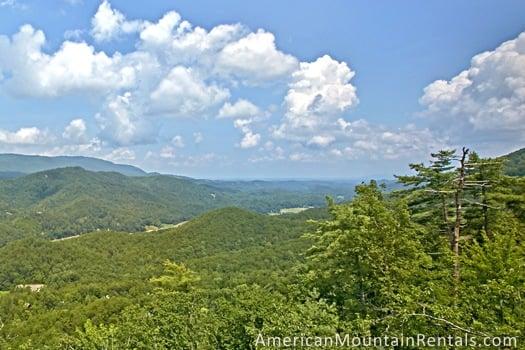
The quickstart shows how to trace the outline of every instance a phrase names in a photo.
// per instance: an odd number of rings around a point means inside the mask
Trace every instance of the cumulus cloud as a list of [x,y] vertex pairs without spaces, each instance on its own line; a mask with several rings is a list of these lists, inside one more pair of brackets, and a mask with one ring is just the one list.
[[[77,152],[101,155],[110,159],[132,160],[132,147],[139,144],[156,143],[159,128],[166,118],[206,117],[229,118],[241,134],[236,144],[239,148],[250,149],[251,161],[274,160],[312,161],[334,157],[352,158],[372,155],[387,158],[401,157],[424,149],[426,144],[436,145],[441,141],[427,129],[408,126],[395,129],[370,124],[362,120],[347,121],[345,114],[359,102],[352,80],[355,74],[346,63],[325,55],[311,62],[299,62],[295,57],[279,50],[274,35],[264,30],[251,31],[241,24],[222,24],[207,29],[191,24],[174,11],[168,12],[155,21],[131,20],[104,0],[93,15],[91,29],[67,32],[66,39],[55,51],[46,51],[47,41],[43,32],[27,24],[12,36],[0,36],[0,85],[9,92],[24,96],[54,98],[73,93],[88,93],[100,107],[89,130],[94,138],[88,137],[85,119],[75,119],[67,125],[53,148],[46,148],[47,152],[64,153]],[[435,82],[427,88],[421,100],[430,116],[451,110],[459,114],[477,109],[485,111],[470,116],[478,129],[491,128],[493,119],[486,116],[487,106],[500,113],[500,123],[510,130],[518,130],[522,116],[523,46],[521,37],[510,43],[506,43],[490,54],[483,54],[473,60],[472,68],[449,81]],[[276,108],[262,108],[243,98],[231,100],[242,88],[268,88],[271,83],[287,89],[282,106],[284,116],[268,131],[268,117],[279,114]],[[176,136],[156,153],[156,160],[165,159],[188,166],[216,157],[206,156],[184,157],[176,152],[188,142],[201,143],[204,138],[200,132]],[[0,144],[34,144],[50,141],[49,133],[36,128],[27,128],[16,131],[0,131]],[[135,46],[126,53],[108,53],[98,49],[100,43],[122,38],[130,33]],[[82,41],[82,34],[89,32],[94,39],[93,46]],[[269,131],[279,146],[265,140]],[[502,76],[489,78],[491,72],[498,72]],[[507,89],[495,94],[502,87],[497,85],[507,84]],[[491,95],[497,98],[484,100],[480,97]]]
[[173,146],[164,146],[160,151],[159,156],[160,158],[167,159],[172,159],[176,157],[176,152]]
[[115,161],[131,161],[136,159],[136,156],[134,151],[128,148],[122,147],[120,147],[115,149],[104,157],[106,160]]
[[226,102],[219,111],[218,118],[252,118],[261,115],[261,110],[255,105],[249,101],[244,99],[240,99],[233,104]]
[[134,96],[131,92],[127,92],[122,95],[110,98],[103,112],[97,114],[96,119],[104,137],[114,143],[121,146],[128,145],[148,143],[153,141],[156,135],[152,123],[148,123],[142,116],[142,112],[137,104],[134,103]]
[[450,131],[450,127],[460,133],[457,137],[474,136],[478,139],[483,138],[489,138],[495,141],[504,141],[513,137],[522,141],[525,139],[525,33],[521,33],[517,38],[506,42],[502,44],[494,50],[481,53],[472,58],[470,67],[449,80],[437,80],[426,87],[420,101],[425,108],[422,115],[430,119],[438,129]]
[[224,46],[233,41],[238,39],[246,33],[246,29],[240,24],[223,24],[213,27],[210,31],[198,26],[194,27],[189,21],[181,20],[181,16],[173,11],[169,11],[156,23],[145,22],[144,28],[140,33],[140,41],[138,45],[143,50],[154,52],[165,63],[171,65],[195,65],[208,71],[212,70],[218,54]]
[[339,137],[345,141],[330,150],[331,154],[337,156],[343,156],[350,159],[354,159],[362,157],[366,157],[374,159],[388,159],[409,158],[423,156],[436,149],[441,148],[447,144],[447,140],[438,138],[427,128],[419,128],[411,124],[398,128],[388,128],[382,125],[372,124],[362,119],[350,122],[340,118],[337,123],[342,133]]
[[142,27],[144,25],[142,21],[128,21],[122,13],[117,10],[112,8],[110,3],[106,0],[104,0],[99,6],[97,11],[91,21],[92,27],[91,34],[96,41],[107,41],[115,38],[122,34],[131,33],[139,31]]
[[261,139],[261,135],[253,132],[250,126],[254,121],[251,119],[236,119],[234,122],[234,127],[238,129],[243,133],[243,138],[238,146],[244,149],[248,148],[252,148],[258,145]]
[[[151,117],[205,117],[213,113],[232,118],[254,118],[256,114],[265,114],[247,100],[224,104],[230,96],[230,88],[236,88],[239,80],[251,84],[257,84],[288,77],[298,64],[295,58],[276,49],[274,34],[260,30],[252,32],[240,24],[220,24],[208,30],[191,24],[174,11],[168,12],[155,22],[144,20],[128,20],[124,14],[111,6],[109,0],[103,0],[92,17],[90,33],[97,43],[112,40],[128,33],[138,32],[137,48],[125,54],[117,52],[110,54],[96,49],[82,40],[83,29],[67,31],[65,40],[55,52],[43,51],[47,44],[44,32],[29,25],[22,26],[19,31],[11,37],[0,35],[0,85],[13,94],[22,96],[56,98],[73,93],[91,93],[102,106],[96,118],[101,137],[118,145],[127,145],[146,142],[155,138],[145,136],[153,129],[145,126],[151,123]],[[245,145],[253,144],[261,136],[256,133],[247,134]]]
[[[333,139],[329,134],[333,129],[334,121],[343,113],[358,103],[356,89],[350,82],[355,73],[351,70],[345,62],[339,62],[326,55],[310,63],[302,62],[298,70],[292,74],[293,80],[289,85],[289,89],[285,98],[286,113],[282,122],[274,131],[274,137],[307,143],[309,142],[320,145],[327,144]],[[318,135],[321,130],[326,135]]]
[[140,37],[143,42],[146,46],[152,45],[153,46],[163,45],[167,45],[172,37],[174,29],[180,21],[181,17],[178,13],[174,11],[170,11],[163,16],[157,23],[146,23],[143,29],[140,33]]
[[66,127],[64,130],[63,134],[62,134],[65,139],[72,140],[81,141],[85,141],[87,136],[86,135],[87,128],[84,120],[79,118],[80,119],[75,119],[70,122]]
[[35,29],[30,25],[25,25],[11,38],[0,35],[0,76],[9,74],[10,78],[4,78],[3,83],[7,83],[10,89],[18,94],[33,96],[47,96],[54,97],[81,90],[87,90],[96,91],[100,93],[131,86],[135,81],[135,69],[131,66],[126,65],[119,53],[109,56],[103,52],[96,52],[93,47],[83,42],[75,42],[65,41],[59,49],[52,56],[43,52],[42,48],[47,41],[43,32]]
[[152,112],[178,117],[183,117],[194,116],[198,114],[206,113],[210,108],[222,102],[230,96],[229,89],[222,88],[214,84],[208,85],[199,77],[193,69],[179,66],[173,68],[170,72],[160,83],[150,96],[153,103],[152,108]]
[[333,142],[335,141],[335,137],[331,135],[317,135],[313,137],[308,141],[308,145],[316,145],[321,147],[325,147],[329,145]]
[[296,58],[280,51],[276,48],[275,42],[275,38],[273,34],[260,29],[256,33],[251,33],[235,42],[231,42],[222,49],[217,58],[216,71],[221,74],[230,75],[239,79],[249,84],[257,84],[285,78],[297,68],[298,62]]
[[8,131],[0,129],[0,144],[19,145],[44,145],[52,141],[51,135],[46,131],[40,129],[36,127],[25,127],[13,132]]
[[57,142],[57,144],[53,144],[48,148],[40,149],[40,153],[46,155],[50,156],[71,155],[75,155],[96,156],[102,157],[105,155],[101,152],[104,147],[103,141],[96,137],[91,139],[83,141],[78,142],[74,142],[71,140],[61,140],[67,143]]
[[184,148],[185,146],[184,140],[182,136],[178,135],[177,135],[172,138],[171,142],[175,147],[180,148]]

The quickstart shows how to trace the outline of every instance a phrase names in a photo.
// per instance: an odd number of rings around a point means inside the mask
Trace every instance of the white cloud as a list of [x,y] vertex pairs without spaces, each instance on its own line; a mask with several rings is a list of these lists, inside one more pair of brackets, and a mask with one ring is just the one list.
[[104,41],[108,41],[117,37],[122,34],[132,33],[140,30],[144,25],[142,21],[127,21],[124,15],[120,12],[112,8],[108,0],[104,0],[99,6],[97,11],[91,21],[92,27],[91,34],[95,40],[100,42]]
[[17,94],[33,96],[58,96],[81,90],[89,90],[100,93],[133,85],[135,81],[136,72],[134,68],[125,64],[122,59],[122,55],[116,53],[111,57],[102,52],[95,52],[94,48],[83,42],[78,43],[65,41],[57,52],[51,55],[42,52],[42,48],[46,42],[44,33],[29,25],[25,25],[11,38],[4,36],[0,36],[0,72],[8,73],[11,77],[3,81]]
[[122,147],[121,148],[117,148],[112,151],[111,153],[107,154],[104,158],[111,161],[132,161],[136,159],[136,156],[134,151],[128,148]]
[[373,125],[362,119],[351,122],[340,119],[337,122],[342,132],[338,139],[345,141],[341,143],[340,148],[334,147],[331,151],[332,155],[345,156],[351,159],[362,157],[366,157],[374,159],[393,159],[402,158],[409,159],[424,156],[435,150],[443,147],[447,144],[447,140],[438,138],[427,128],[418,128],[414,125],[407,125],[403,127],[394,129],[389,128],[379,125]]
[[[415,161],[426,156],[431,152],[449,146],[448,139],[436,136],[429,128],[419,128],[414,125],[410,124],[397,128],[391,128],[376,124],[371,124],[365,120],[361,119],[353,121],[349,121],[339,118],[330,125],[325,125],[324,129],[331,132],[312,136],[306,143],[298,142],[292,143],[288,159],[298,162],[321,162],[338,160],[373,159],[403,159],[407,161]],[[259,150],[262,152],[266,151],[269,155],[258,158],[262,160],[276,160],[271,155],[273,149],[270,145]]]
[[174,29],[180,21],[181,17],[178,13],[174,11],[170,11],[163,16],[157,23],[146,23],[143,29],[140,33],[140,38],[146,46],[154,45],[153,46],[163,45],[167,45],[172,37]]
[[333,142],[335,141],[335,137],[331,135],[317,135],[313,137],[308,141],[309,146],[310,145],[316,145],[321,147],[325,147],[329,145]]
[[155,133],[152,124],[142,118],[142,112],[137,104],[134,103],[134,94],[127,92],[122,95],[110,98],[108,101],[104,111],[96,116],[100,128],[104,137],[118,145],[127,145],[148,143],[153,141],[155,137]]
[[188,117],[205,114],[210,108],[222,102],[230,96],[229,90],[213,84],[207,85],[192,68],[187,68],[182,66],[178,66],[173,68],[167,76],[163,79],[155,90],[150,95],[152,102],[152,112],[177,117]]
[[253,132],[250,126],[253,122],[253,119],[236,119],[234,122],[234,127],[238,129],[243,133],[243,138],[238,146],[244,149],[248,148],[252,148],[258,145],[261,139],[261,135]]
[[42,130],[36,127],[24,127],[26,128],[21,128],[15,132],[12,132],[0,129],[0,144],[21,145],[44,145],[52,141],[52,138],[47,131]]
[[159,156],[164,159],[170,159],[175,158],[176,154],[176,153],[175,149],[171,146],[164,146],[160,151]]
[[71,121],[66,127],[62,135],[63,137],[64,138],[69,140],[84,141],[86,140],[86,133],[87,129],[85,121],[82,119],[78,118]]
[[177,135],[172,138],[171,142],[175,147],[180,148],[184,148],[185,146],[183,137],[179,135]]
[[482,53],[472,58],[470,67],[448,81],[444,80],[437,80],[426,87],[419,102],[426,108],[422,115],[430,119],[436,128],[455,135],[457,141],[471,136],[478,140],[489,139],[495,142],[509,142],[512,138],[515,143],[525,141],[525,33],[521,33],[517,38],[503,43],[495,50]]
[[155,53],[162,61],[171,66],[180,65],[195,65],[210,72],[217,60],[216,58],[221,49],[229,43],[240,38],[246,31],[244,27],[239,24],[222,24],[212,28],[210,31],[200,27],[195,27],[187,21],[183,21],[178,13],[171,11],[166,14],[156,23],[146,23],[140,34],[141,41],[138,46],[142,49]]
[[71,155],[99,156],[104,156],[100,153],[104,146],[102,141],[98,138],[93,138],[87,141],[82,140],[78,143],[69,143],[56,145],[52,145],[50,149],[40,150],[40,153],[46,155],[50,156]]
[[[345,62],[339,62],[326,55],[310,63],[302,62],[299,69],[293,73],[293,81],[289,84],[289,89],[285,98],[286,113],[281,124],[275,128],[273,133],[276,138],[285,139],[305,143],[316,144],[321,146],[329,144],[335,137],[331,135],[335,130],[335,121],[347,110],[358,103],[356,88],[349,82],[353,78],[354,73]],[[320,131],[324,134],[319,135]]]
[[[0,65],[0,84],[21,95],[57,97],[72,93],[92,93],[101,106],[92,133],[98,138],[88,140],[85,120],[73,120],[64,130],[55,152],[69,152],[75,149],[107,155],[109,146],[124,149],[139,144],[153,143],[165,117],[204,117],[231,118],[240,135],[236,146],[242,148],[256,148],[252,161],[288,159],[303,161],[321,160],[330,157],[373,157],[396,158],[424,150],[427,144],[437,144],[441,141],[427,129],[407,126],[396,129],[370,124],[362,120],[345,121],[345,113],[358,103],[356,89],[352,82],[355,73],[344,63],[325,55],[312,62],[298,62],[296,58],[280,51],[276,46],[274,34],[261,30],[251,32],[240,24],[223,24],[207,29],[192,25],[174,11],[168,12],[154,23],[143,20],[130,21],[105,0],[100,5],[92,21],[91,33],[97,42],[115,39],[127,33],[136,32],[134,49],[125,54],[107,54],[84,42],[65,41],[55,52],[43,50],[47,44],[44,33],[26,24],[13,37],[0,37]],[[271,130],[275,143],[264,143],[268,131],[267,119],[278,107],[261,108],[246,99],[229,100],[231,88],[236,97],[243,84],[268,86],[272,81],[288,87],[283,103],[284,117]],[[422,101],[431,111],[439,111],[463,97],[476,83],[470,71],[449,82],[438,82],[428,87]],[[187,142],[201,143],[203,138],[199,131],[193,134],[175,136],[159,153],[172,160],[184,162],[183,157],[175,152]],[[509,53],[506,62],[516,61],[512,77],[522,77],[518,57]],[[521,80],[505,80],[517,89],[511,93],[519,97]],[[3,139],[15,140],[15,133],[3,131]],[[80,40],[81,32],[70,32],[67,38]],[[508,51],[518,52],[521,44],[516,43]],[[487,91],[493,87],[489,84],[483,88]]]
[[252,131],[248,130],[244,135],[241,141],[240,146],[242,148],[251,148],[257,146],[259,143],[261,138],[260,134],[253,133]]
[[216,66],[216,71],[220,74],[233,76],[248,84],[258,84],[286,78],[297,68],[298,63],[296,58],[290,55],[285,54],[277,49],[275,43],[275,38],[273,34],[260,29],[255,33],[251,33],[235,42],[231,42],[222,49],[218,56]]
[[218,118],[252,118],[261,115],[261,110],[255,105],[249,101],[244,99],[240,99],[232,105],[230,102],[226,102],[219,111]]
[[301,162],[309,161],[313,161],[314,159],[311,154],[302,152],[297,152],[299,153],[293,153],[289,155],[289,159],[292,161]]

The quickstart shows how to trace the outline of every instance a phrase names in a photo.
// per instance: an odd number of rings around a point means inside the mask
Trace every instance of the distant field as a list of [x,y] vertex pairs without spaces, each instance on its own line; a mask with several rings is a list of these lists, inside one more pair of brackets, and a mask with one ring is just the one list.
[[182,221],[182,222],[175,224],[161,224],[161,226],[159,227],[151,225],[152,226],[146,226],[145,229],[146,232],[153,232],[157,231],[162,230],[179,227],[183,225],[189,221]]
[[294,214],[297,214],[307,210],[310,209],[315,208],[310,206],[311,207],[301,207],[289,208],[285,208],[281,209],[278,213],[272,212],[268,214],[272,216],[275,215]]

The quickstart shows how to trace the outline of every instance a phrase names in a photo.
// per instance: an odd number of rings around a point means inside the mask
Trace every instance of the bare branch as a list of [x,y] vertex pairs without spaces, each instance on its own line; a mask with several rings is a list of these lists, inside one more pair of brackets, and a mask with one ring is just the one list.
[[474,201],[466,199],[463,200],[465,201],[472,204],[478,205],[480,206],[489,208],[499,210],[503,209],[504,208],[491,206],[490,205]]
[[437,190],[429,189],[425,189],[424,192],[435,193],[446,193],[451,194],[455,192],[453,191]]
[[457,329],[471,334],[482,335],[482,336],[489,337],[489,335],[485,333],[477,332],[471,330],[466,328],[464,328],[448,320],[430,315],[422,313],[411,313],[413,314],[409,314],[409,316],[420,316],[430,318],[430,319],[442,322],[452,327]]

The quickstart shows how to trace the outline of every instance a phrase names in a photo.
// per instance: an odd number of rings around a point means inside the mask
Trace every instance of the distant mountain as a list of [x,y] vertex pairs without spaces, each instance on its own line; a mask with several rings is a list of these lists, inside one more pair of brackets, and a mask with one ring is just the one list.
[[339,200],[349,200],[353,194],[353,186],[349,184],[340,185],[318,184],[309,187],[305,184],[288,191],[284,186],[275,186],[272,182],[258,183],[240,183],[236,185],[228,182],[198,180],[176,176],[154,175],[130,177],[114,172],[91,172],[76,166],[76,168],[62,168],[36,173],[13,179],[0,180],[0,244],[32,234],[42,234],[49,237],[58,238],[97,230],[142,231],[148,226],[160,227],[164,224],[174,224],[187,220],[212,209],[235,206],[263,213],[276,212],[283,208],[321,206],[325,205],[325,196],[330,195]]
[[0,179],[11,179],[22,176],[26,175],[25,173],[13,171],[0,171]]
[[520,149],[509,154],[502,157],[502,158],[506,159],[505,168],[505,173],[510,176],[525,176],[525,148]]
[[128,165],[118,164],[108,161],[90,157],[72,156],[63,156],[53,157],[30,155],[8,154],[0,154],[0,178],[15,177],[23,174],[27,174],[54,169],[58,168],[73,167],[80,167],[89,171],[98,171],[115,172],[129,176],[143,176],[147,173],[136,167]]

